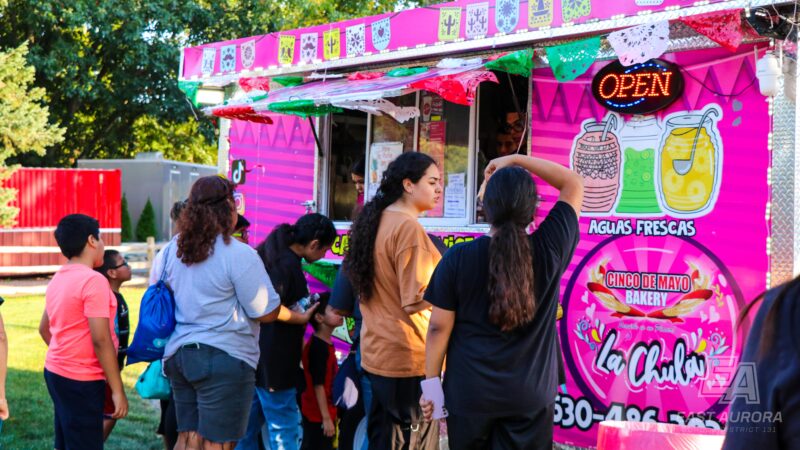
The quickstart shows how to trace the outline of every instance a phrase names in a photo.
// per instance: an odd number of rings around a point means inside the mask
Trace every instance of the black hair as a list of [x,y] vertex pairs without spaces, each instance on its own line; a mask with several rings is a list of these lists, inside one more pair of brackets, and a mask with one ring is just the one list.
[[536,209],[537,195],[536,185],[527,171],[517,167],[507,167],[493,173],[487,184],[483,204],[487,219],[494,229],[489,248],[489,277],[488,286],[490,297],[489,320],[503,331],[511,331],[528,323],[533,319],[537,305],[535,300],[532,251],[526,229],[532,220]]
[[54,235],[62,254],[68,259],[81,255],[88,241],[89,236],[93,236],[96,240],[100,238],[99,223],[95,218],[82,214],[70,214],[62,218],[57,225]]
[[116,258],[121,255],[119,251],[115,250],[108,249],[104,251],[103,260],[103,264],[99,267],[95,268],[94,270],[102,274],[108,279],[108,271],[116,266]]
[[250,227],[250,222],[243,216],[239,213],[237,216],[237,221],[235,227],[234,226],[234,231],[240,230],[246,228]]
[[365,158],[362,157],[357,160],[351,165],[350,170],[351,174],[359,175],[365,178]]
[[390,205],[400,199],[404,193],[403,181],[407,179],[416,184],[431,166],[436,164],[434,159],[425,153],[417,152],[405,152],[390,163],[383,175],[380,186],[374,198],[365,205],[351,227],[349,250],[344,259],[343,264],[354,288],[363,301],[372,296],[375,270],[374,265],[374,256],[375,240],[383,211]]
[[326,311],[326,308],[329,302],[330,296],[330,292],[323,292],[319,294],[318,304],[319,305],[312,316],[309,322],[314,330],[314,331],[318,331],[320,324],[316,319],[316,314],[320,314],[324,316]]
[[293,225],[286,223],[277,226],[256,249],[268,272],[273,268],[281,254],[292,244],[306,245],[317,239],[322,246],[332,245],[337,235],[333,222],[326,216],[316,213],[302,215]]
[[495,135],[510,135],[511,131],[510,126],[509,126],[504,122],[500,124],[499,124],[495,131]]
[[175,202],[171,208],[170,213],[170,217],[174,223],[179,219],[182,211],[186,205],[186,200]]

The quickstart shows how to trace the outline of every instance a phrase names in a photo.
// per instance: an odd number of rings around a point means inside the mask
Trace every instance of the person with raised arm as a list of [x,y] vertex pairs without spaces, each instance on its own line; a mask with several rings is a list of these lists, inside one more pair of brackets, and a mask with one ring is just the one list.
[[[428,379],[440,377],[446,356],[447,365],[444,377],[444,404],[449,414],[447,420],[450,449],[515,448],[552,449],[554,401],[557,384],[558,354],[556,322],[560,280],[571,259],[579,238],[578,218],[583,196],[583,181],[578,174],[553,162],[521,155],[511,155],[492,160],[485,170],[486,180],[483,204],[491,228],[488,235],[453,247],[446,253],[433,275],[424,298],[433,305],[426,343],[425,374]],[[526,231],[533,219],[537,208],[537,189],[531,174],[559,190],[559,198],[539,227],[529,236]],[[433,402],[423,396],[420,401],[426,420],[433,416]]]

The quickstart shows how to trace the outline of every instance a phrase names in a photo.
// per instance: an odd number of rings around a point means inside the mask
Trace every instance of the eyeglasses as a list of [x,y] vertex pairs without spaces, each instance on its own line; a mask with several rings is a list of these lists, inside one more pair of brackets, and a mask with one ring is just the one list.
[[129,266],[128,262],[127,261],[123,261],[122,263],[116,266],[108,268],[111,269],[118,269],[124,266]]
[[239,232],[235,232],[231,235],[234,237],[243,238],[241,239],[246,239],[249,237],[249,233],[247,229],[246,229]]
[[504,124],[502,128],[504,132],[508,133],[513,131],[520,132],[524,131],[525,129],[525,125],[524,120],[520,119],[512,123],[508,123]]

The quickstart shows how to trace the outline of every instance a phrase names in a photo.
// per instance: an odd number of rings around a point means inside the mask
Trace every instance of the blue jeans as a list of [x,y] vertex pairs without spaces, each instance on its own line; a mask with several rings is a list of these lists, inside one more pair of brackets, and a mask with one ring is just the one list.
[[267,392],[264,388],[256,387],[251,406],[247,429],[245,435],[237,444],[234,450],[259,450],[258,440],[259,436],[259,431],[262,430],[263,442],[265,448],[269,449],[268,435],[268,431],[265,426],[265,419],[264,412]]
[[249,421],[245,437],[238,442],[236,450],[258,450],[258,432],[261,428],[265,447],[272,450],[299,450],[302,433],[302,421],[296,398],[296,389],[290,389],[271,392],[264,388],[257,387],[251,408]]
[[[372,398],[372,392],[371,383],[367,374],[361,366],[361,351],[359,346],[356,353],[356,364],[359,375],[361,387],[361,394],[363,402],[364,412],[364,417],[368,419],[371,406]],[[356,450],[368,450],[368,434],[366,434],[360,448],[356,446]]]

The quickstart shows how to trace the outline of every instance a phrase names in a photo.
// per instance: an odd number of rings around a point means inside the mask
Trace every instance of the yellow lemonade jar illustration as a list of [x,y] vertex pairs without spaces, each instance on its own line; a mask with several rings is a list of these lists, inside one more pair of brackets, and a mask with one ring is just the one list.
[[663,209],[679,216],[700,216],[711,210],[716,200],[721,180],[722,157],[723,151],[716,123],[722,116],[721,109],[717,104],[708,105],[702,112],[681,113],[668,116],[659,161],[659,196]]

